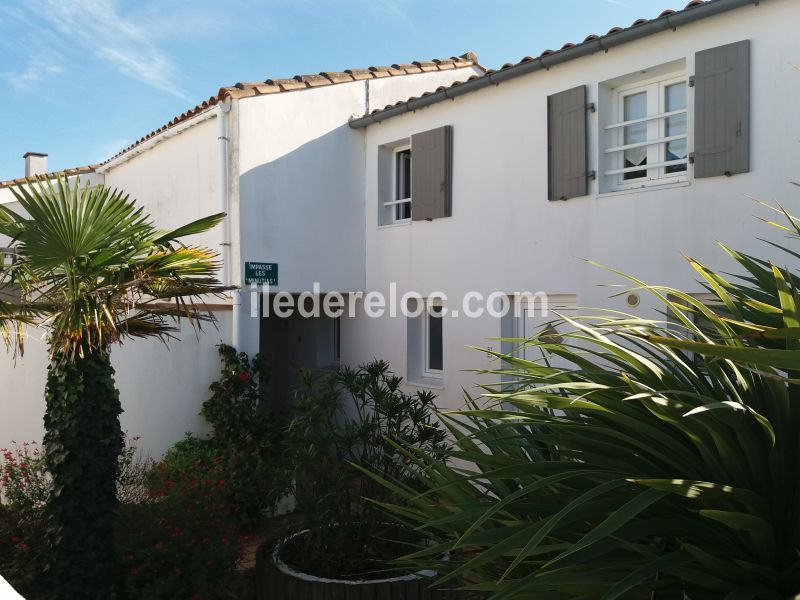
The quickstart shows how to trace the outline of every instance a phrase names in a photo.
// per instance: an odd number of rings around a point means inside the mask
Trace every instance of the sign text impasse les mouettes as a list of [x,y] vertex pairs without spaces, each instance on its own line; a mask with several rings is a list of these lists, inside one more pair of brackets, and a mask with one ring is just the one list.
[[245,262],[245,272],[244,274],[245,284],[266,284],[272,286],[278,284],[278,264],[265,262]]

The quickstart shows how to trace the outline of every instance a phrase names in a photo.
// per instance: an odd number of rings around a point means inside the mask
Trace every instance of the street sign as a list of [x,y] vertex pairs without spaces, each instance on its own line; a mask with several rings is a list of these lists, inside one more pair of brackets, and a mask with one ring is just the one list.
[[245,284],[266,284],[272,286],[278,285],[278,263],[256,262],[245,262]]

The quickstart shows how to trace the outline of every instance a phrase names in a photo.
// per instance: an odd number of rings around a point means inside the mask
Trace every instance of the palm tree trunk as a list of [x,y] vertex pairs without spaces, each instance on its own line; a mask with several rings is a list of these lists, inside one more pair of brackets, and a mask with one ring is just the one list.
[[46,389],[45,444],[47,466],[53,478],[53,489],[48,504],[48,536],[51,553],[49,565],[55,597],[60,600],[79,598],[89,600],[112,598],[115,572],[114,549],[114,534],[117,508],[116,487],[119,454],[124,446],[119,417],[122,411],[108,352],[86,349],[82,358],[53,360],[49,367]]

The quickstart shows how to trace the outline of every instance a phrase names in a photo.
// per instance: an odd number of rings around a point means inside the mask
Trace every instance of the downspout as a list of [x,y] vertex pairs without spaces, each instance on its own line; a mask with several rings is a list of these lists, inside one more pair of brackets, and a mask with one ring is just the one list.
[[[223,223],[221,238],[222,274],[221,278],[224,285],[228,287],[238,285],[238,281],[234,281],[231,265],[231,232],[232,228],[230,210],[229,177],[229,142],[227,117],[231,108],[230,99],[217,104],[219,170],[220,174],[219,191],[220,211],[227,215]],[[231,345],[238,350],[240,338],[241,296],[240,289],[231,290],[232,318]]]

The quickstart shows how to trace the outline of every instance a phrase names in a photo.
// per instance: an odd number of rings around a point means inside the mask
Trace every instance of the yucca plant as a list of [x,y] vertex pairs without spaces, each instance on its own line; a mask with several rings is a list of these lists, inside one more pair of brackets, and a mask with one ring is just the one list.
[[514,354],[495,355],[505,366],[489,373],[505,383],[487,387],[485,402],[468,399],[468,409],[441,414],[458,444],[451,463],[418,451],[399,447],[426,493],[374,475],[403,500],[383,506],[427,533],[434,544],[406,558],[416,564],[437,568],[442,586],[459,580],[494,599],[623,598],[788,598],[800,593],[800,303],[797,291],[800,278],[792,269],[776,266],[800,257],[790,245],[800,239],[800,221],[781,210],[787,223],[773,223],[788,236],[790,242],[772,245],[781,255],[770,262],[721,246],[738,266],[739,276],[724,276],[689,258],[689,262],[714,301],[702,301],[687,293],[628,278],[640,292],[654,294],[665,310],[661,321],[608,311],[581,311],[589,316],[557,318],[531,339],[513,341],[541,350],[541,360],[525,360]]
[[218,264],[211,250],[182,243],[182,238],[207,231],[225,218],[220,213],[168,232],[159,232],[137,204],[121,191],[58,178],[11,188],[25,215],[0,205],[0,234],[10,238],[0,270],[0,331],[7,343],[22,354],[27,328],[37,327],[46,334],[50,360],[46,381],[45,448],[48,468],[53,478],[53,490],[48,501],[48,536],[52,552],[49,571],[55,598],[106,599],[112,597],[116,487],[119,455],[124,445],[118,416],[122,411],[109,356],[112,346],[131,338],[170,338],[177,330],[176,319],[185,318],[193,324],[212,319],[193,299],[225,290],[216,279]]

